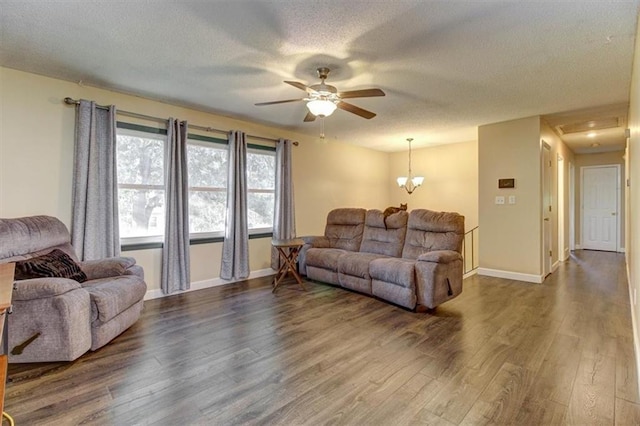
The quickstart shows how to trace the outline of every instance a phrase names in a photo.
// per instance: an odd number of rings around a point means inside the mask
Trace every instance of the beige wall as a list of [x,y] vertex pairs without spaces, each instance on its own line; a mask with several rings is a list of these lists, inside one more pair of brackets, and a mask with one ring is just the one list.
[[[628,195],[627,202],[629,211],[626,230],[627,240],[626,252],[628,267],[630,290],[632,301],[632,316],[634,323],[634,332],[635,350],[638,367],[637,371],[640,371],[640,337],[638,333],[640,329],[640,310],[636,294],[640,292],[640,226],[637,221],[640,216],[640,23],[637,28],[630,98],[629,126],[631,133],[628,143],[629,163],[628,175],[631,185],[628,189]],[[638,17],[640,22],[640,14]]]
[[[0,217],[15,217],[39,214],[56,216],[69,226],[71,219],[71,198],[74,120],[74,108],[63,104],[63,97],[91,99],[100,104],[115,104],[119,109],[159,117],[175,117],[188,120],[192,124],[222,129],[239,129],[255,135],[273,138],[284,137],[300,141],[300,146],[294,148],[293,167],[298,235],[315,234],[323,231],[327,212],[332,208],[344,206],[379,207],[389,205],[389,162],[387,153],[330,142],[322,143],[319,139],[257,124],[228,118],[159,102],[4,68],[0,68]],[[191,276],[193,282],[217,279],[219,275],[221,243],[191,246]],[[126,253],[135,257],[144,268],[150,289],[159,289],[160,250],[142,250]],[[258,271],[269,267],[270,239],[250,239],[250,267],[252,271]]]
[[402,203],[407,203],[409,210],[423,208],[439,211],[455,211],[465,216],[465,229],[469,230],[478,225],[478,157],[477,142],[473,141],[412,150],[412,168],[413,174],[425,177],[424,184],[410,195],[405,190],[398,187],[395,180],[398,176],[406,176],[408,171],[408,151],[389,154],[389,168],[390,178],[388,182],[390,194],[390,205],[398,206]]
[[[542,253],[542,167],[541,160],[543,143],[550,145],[551,173],[551,231],[552,264],[556,265],[568,255],[569,238],[569,163],[574,162],[574,155],[551,128],[538,116],[481,126],[478,130],[479,174],[480,273],[491,274],[529,281],[538,282],[543,278]],[[516,189],[498,189],[499,178],[516,178]],[[495,203],[495,196],[505,196],[505,205]],[[512,195],[516,197],[516,204],[510,205],[507,199]],[[560,229],[564,237],[560,239]]]
[[[540,119],[536,116],[506,122],[480,126],[478,130],[479,176],[479,221],[480,229],[479,262],[482,269],[494,270],[527,275],[540,275],[541,267],[540,246],[541,242],[540,149]],[[499,178],[516,178],[516,189],[498,189]],[[495,205],[495,196],[516,195],[516,204]]]
[[[581,211],[581,175],[581,167],[605,165],[620,165],[620,188],[623,189],[626,180],[625,167],[625,151],[610,152],[591,154],[577,154],[575,157],[575,221],[575,238],[576,246],[580,248],[582,234]],[[620,204],[621,208],[620,215],[620,225],[621,233],[620,237],[619,248],[625,247],[625,202],[625,190],[620,190]]]

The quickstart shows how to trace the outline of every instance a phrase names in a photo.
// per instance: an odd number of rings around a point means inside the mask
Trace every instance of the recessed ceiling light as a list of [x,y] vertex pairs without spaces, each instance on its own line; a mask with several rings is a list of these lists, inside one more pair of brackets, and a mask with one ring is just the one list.
[[601,145],[598,143],[592,143],[590,146],[593,148],[598,147]]
[[594,132],[589,132],[586,136],[590,138],[592,138],[596,137],[596,133]]

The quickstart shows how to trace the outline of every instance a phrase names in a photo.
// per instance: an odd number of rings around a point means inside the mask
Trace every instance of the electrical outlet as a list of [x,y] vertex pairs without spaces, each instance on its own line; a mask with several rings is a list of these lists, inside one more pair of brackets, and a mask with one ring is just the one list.
[[514,195],[510,195],[508,198],[508,204],[512,205],[515,204],[516,204],[516,196]]
[[500,205],[504,205],[505,203],[505,197],[503,196],[496,196],[495,199],[495,204]]

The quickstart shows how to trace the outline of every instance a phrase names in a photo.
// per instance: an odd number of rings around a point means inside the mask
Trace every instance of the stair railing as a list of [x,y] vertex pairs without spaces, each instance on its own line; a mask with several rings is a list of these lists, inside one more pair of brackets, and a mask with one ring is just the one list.
[[479,234],[479,227],[477,226],[472,229],[466,232],[464,236],[463,242],[462,253],[463,257],[464,273],[465,276],[476,270],[479,267],[477,255],[477,246]]

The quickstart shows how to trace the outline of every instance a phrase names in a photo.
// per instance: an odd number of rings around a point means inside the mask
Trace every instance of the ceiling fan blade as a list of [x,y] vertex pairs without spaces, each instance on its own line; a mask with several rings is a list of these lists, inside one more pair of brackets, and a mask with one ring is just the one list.
[[385,96],[386,95],[381,89],[375,88],[370,89],[356,90],[351,91],[341,92],[337,95],[341,98],[344,99],[348,98],[367,97]]
[[338,108],[352,113],[360,116],[366,119],[370,119],[376,116],[376,114],[372,112],[342,101],[341,101],[336,104]]
[[317,91],[307,86],[302,83],[294,81],[284,81],[284,82],[302,90],[305,91],[310,94],[317,93]]
[[311,122],[315,121],[316,117],[315,115],[310,112],[308,112],[306,116],[305,116],[303,121],[306,122]]
[[305,99],[299,98],[301,99],[293,99],[277,101],[266,102],[258,103],[254,104],[257,106],[260,106],[277,104],[288,103],[292,102],[296,102],[304,100]]

